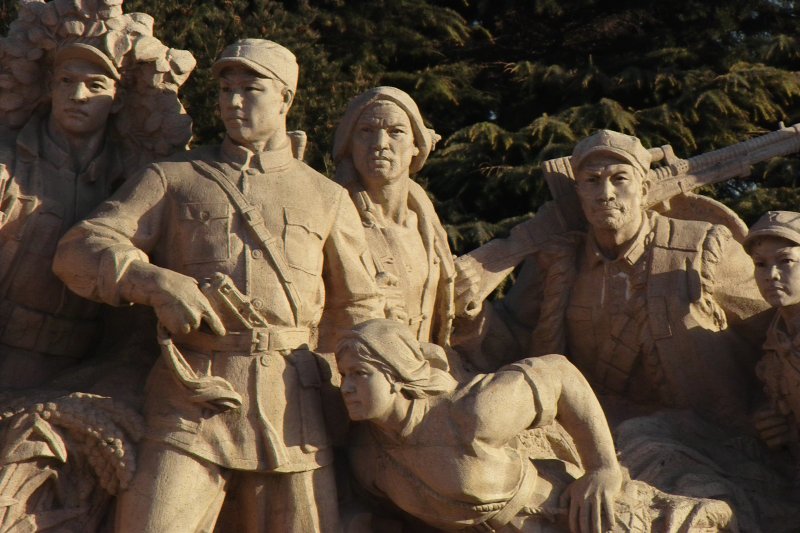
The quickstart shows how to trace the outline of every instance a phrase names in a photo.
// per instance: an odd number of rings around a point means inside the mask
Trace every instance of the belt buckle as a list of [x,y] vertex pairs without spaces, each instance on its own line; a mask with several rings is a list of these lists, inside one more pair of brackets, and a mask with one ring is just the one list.
[[268,331],[253,331],[253,340],[251,350],[251,352],[265,352],[269,351],[269,345],[270,335]]

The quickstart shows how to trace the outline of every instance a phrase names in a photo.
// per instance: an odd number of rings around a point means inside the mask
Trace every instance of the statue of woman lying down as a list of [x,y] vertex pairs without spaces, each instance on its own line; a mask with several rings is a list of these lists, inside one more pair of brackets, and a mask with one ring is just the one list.
[[[582,374],[561,355],[549,355],[521,360],[492,374],[478,375],[465,385],[459,385],[446,373],[431,365],[417,339],[401,323],[377,318],[361,324],[338,343],[337,360],[342,379],[341,391],[351,420],[365,422],[356,427],[350,446],[350,458],[355,478],[367,492],[390,501],[402,511],[440,530],[480,532],[627,532],[728,531],[732,521],[731,508],[724,502],[667,495],[641,482],[627,480],[616,459],[611,433],[598,401]],[[536,459],[519,446],[517,436],[528,428],[552,425],[556,419],[573,438],[584,470],[557,461]]]

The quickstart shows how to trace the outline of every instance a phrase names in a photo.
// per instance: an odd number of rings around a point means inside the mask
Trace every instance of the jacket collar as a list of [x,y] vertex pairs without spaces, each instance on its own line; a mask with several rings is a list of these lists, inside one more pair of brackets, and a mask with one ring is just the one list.
[[[34,114],[17,135],[16,144],[18,154],[21,159],[31,161],[39,159],[46,160],[55,167],[70,169],[72,165],[72,159],[69,153],[53,140],[47,130],[47,114]],[[106,137],[101,152],[78,174],[82,179],[92,184],[99,180],[107,182],[116,178],[123,173],[124,166],[119,151],[113,141]]]
[[630,267],[636,264],[649,248],[652,241],[653,225],[653,213],[645,212],[641,224],[635,236],[627,247],[614,259],[610,259],[603,255],[597,243],[591,230],[588,232],[585,245],[586,249],[586,254],[592,266],[604,263],[609,263],[620,262]]
[[283,169],[287,167],[294,158],[291,149],[291,145],[288,136],[285,141],[279,148],[272,150],[268,150],[256,153],[243,146],[237,144],[226,136],[222,144],[221,149],[222,160],[236,170],[245,170],[251,168],[255,169],[262,173],[266,173]]

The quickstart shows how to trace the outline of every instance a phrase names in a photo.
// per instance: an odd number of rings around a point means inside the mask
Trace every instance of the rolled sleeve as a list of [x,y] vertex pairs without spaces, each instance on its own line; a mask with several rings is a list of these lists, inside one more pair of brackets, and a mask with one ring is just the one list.
[[520,372],[524,377],[530,388],[535,406],[536,415],[530,427],[540,427],[550,425],[554,420],[557,413],[557,396],[555,388],[552,384],[560,382],[560,377],[552,374],[555,372],[552,365],[543,359],[532,357],[517,362],[502,368],[499,372],[512,371]]
[[54,271],[72,291],[83,297],[112,305],[124,304],[119,292],[120,282],[131,263],[137,260],[149,262],[147,253],[154,247],[158,240],[166,188],[164,176],[156,165],[152,165],[135,178],[126,182],[119,191],[98,207],[94,214],[68,231],[59,243],[53,265]]

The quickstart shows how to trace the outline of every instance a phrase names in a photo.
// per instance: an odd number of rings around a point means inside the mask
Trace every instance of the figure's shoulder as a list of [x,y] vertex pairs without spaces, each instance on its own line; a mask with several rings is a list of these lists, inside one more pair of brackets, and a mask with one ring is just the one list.
[[152,162],[150,168],[156,168],[167,174],[171,174],[185,172],[194,172],[192,163],[199,162],[213,163],[213,161],[219,157],[219,147],[213,145],[196,147],[190,150],[180,151],[163,158],[158,159]]
[[664,216],[651,212],[650,218],[654,231],[655,245],[670,249],[691,251],[705,249],[708,245],[709,238],[713,238],[719,241],[724,241],[730,239],[731,231],[723,225],[697,220],[688,220]]
[[348,193],[345,188],[300,160],[294,159],[290,164],[290,171],[292,176],[292,180],[299,184],[303,184],[327,195],[326,197],[332,197],[329,195],[339,195]]

